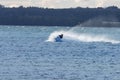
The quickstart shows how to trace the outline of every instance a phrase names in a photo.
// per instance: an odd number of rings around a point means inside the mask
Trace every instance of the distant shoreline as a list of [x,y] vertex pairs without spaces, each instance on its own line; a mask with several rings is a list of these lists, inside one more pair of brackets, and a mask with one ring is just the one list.
[[120,25],[110,25],[106,26],[98,25],[99,26],[95,25],[97,26],[92,25],[94,26],[90,25],[85,26],[83,25],[84,26],[79,25],[73,26],[61,26],[51,25],[45,26],[47,25],[1,25],[0,23],[0,26],[29,26],[27,27],[31,26],[35,26],[42,27],[40,26],[49,27],[120,27]]
[[85,26],[92,27],[96,26],[101,27],[103,26],[108,27],[112,27],[112,26],[116,27],[120,27],[120,9],[118,7],[114,6],[112,6],[105,8],[100,7],[96,8],[83,8],[79,7],[75,8],[55,9],[32,7],[28,7],[26,8],[22,6],[15,8],[16,7],[10,8],[2,6],[0,6],[0,25],[11,25],[20,26],[61,26],[65,27],[67,26],[71,27],[82,24],[80,25],[87,27]]

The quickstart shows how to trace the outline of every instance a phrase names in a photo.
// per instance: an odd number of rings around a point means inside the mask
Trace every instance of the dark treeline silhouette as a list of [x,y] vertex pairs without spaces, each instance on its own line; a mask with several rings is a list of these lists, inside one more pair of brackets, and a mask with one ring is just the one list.
[[[120,9],[114,6],[109,7],[105,8],[100,7],[98,8],[83,8],[79,7],[75,8],[61,9],[55,9],[32,7],[22,7],[24,6],[9,8],[10,7],[5,7],[2,5],[0,5],[0,25],[30,25],[47,26],[74,26],[79,24],[83,24],[85,26],[90,26],[90,24],[93,24],[95,26],[99,26],[95,24],[94,24],[96,20],[99,20],[97,21],[101,24],[107,25],[106,24],[112,25],[112,23],[117,23],[119,26],[120,16]],[[100,21],[100,20],[105,21],[102,23]],[[96,17],[102,18],[100,19],[96,19],[98,18]],[[89,20],[92,20],[93,18],[93,22]],[[87,24],[84,23],[87,21]],[[106,19],[103,19],[104,18]]]

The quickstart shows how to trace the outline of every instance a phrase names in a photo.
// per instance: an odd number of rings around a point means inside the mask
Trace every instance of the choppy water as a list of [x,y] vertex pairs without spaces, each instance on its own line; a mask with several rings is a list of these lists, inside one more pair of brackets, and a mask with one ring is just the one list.
[[[41,27],[35,26],[0,26],[0,80],[119,80],[120,78],[120,35],[119,37],[120,32],[120,28],[100,28],[76,27],[72,28],[68,27],[45,27],[39,26]],[[60,33],[64,33],[64,37],[63,42],[54,42],[53,38]]]

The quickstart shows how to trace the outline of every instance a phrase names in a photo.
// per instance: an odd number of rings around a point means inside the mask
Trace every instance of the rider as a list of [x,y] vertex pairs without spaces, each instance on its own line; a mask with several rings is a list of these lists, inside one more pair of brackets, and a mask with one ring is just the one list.
[[62,39],[63,38],[63,34],[59,35],[55,38],[56,43],[57,42],[62,42],[61,38]]
[[63,38],[63,34],[59,35],[60,38],[62,39]]

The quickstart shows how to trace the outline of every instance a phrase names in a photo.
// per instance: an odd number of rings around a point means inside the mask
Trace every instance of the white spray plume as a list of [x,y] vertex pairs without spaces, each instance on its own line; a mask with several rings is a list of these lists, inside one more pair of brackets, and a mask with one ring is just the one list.
[[107,36],[101,35],[95,35],[83,33],[79,34],[80,33],[76,33],[69,31],[56,31],[52,33],[51,33],[47,41],[52,42],[54,42],[55,37],[59,35],[60,34],[64,34],[64,39],[67,40],[71,40],[85,42],[105,42],[116,43],[120,43],[120,41],[119,41],[112,39],[108,38]]

